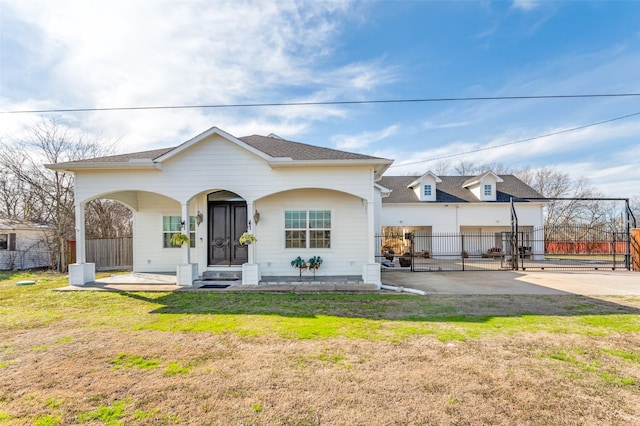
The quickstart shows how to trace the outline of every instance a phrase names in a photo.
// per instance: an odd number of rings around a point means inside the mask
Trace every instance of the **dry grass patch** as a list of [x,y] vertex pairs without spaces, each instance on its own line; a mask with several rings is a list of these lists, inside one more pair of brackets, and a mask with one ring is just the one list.
[[267,295],[171,294],[57,293],[50,290],[65,283],[61,277],[27,288],[14,287],[11,280],[0,281],[0,424],[15,425],[29,424],[238,425],[368,425],[372,424],[407,425],[576,425],[640,424],[640,327],[638,298],[530,297],[420,297],[365,295]]

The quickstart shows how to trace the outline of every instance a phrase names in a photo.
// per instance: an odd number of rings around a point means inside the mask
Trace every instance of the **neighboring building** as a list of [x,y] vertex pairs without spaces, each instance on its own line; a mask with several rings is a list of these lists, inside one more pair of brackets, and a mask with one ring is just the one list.
[[47,225],[42,225],[26,221],[20,221],[8,219],[0,219],[0,270],[24,269],[41,268],[51,266],[51,255],[47,243],[47,238],[50,234],[50,229]]
[[[511,230],[511,199],[517,216],[521,240],[519,244],[529,252],[542,256],[544,252],[542,231],[544,201],[529,199],[542,198],[539,193],[512,175],[497,175],[490,171],[478,176],[438,176],[430,171],[421,176],[385,176],[377,183],[380,187],[381,204],[380,223],[382,233],[401,235],[412,233],[420,238],[416,239],[415,251],[429,251],[432,256],[461,253],[460,247],[438,247],[439,238],[432,237],[457,234],[467,235],[465,250],[472,254],[482,255],[501,244],[500,235]],[[403,242],[394,242],[402,246],[401,251],[406,251],[410,241],[402,238]],[[537,244],[541,247],[531,247]]]
[[[77,263],[69,266],[70,284],[81,285],[95,280],[95,265],[86,263],[84,208],[86,203],[99,197],[120,201],[133,211],[133,270],[137,272],[178,272],[178,284],[189,285],[205,271],[241,271],[243,284],[258,284],[262,276],[298,275],[298,271],[291,267],[291,261],[298,256],[306,259],[320,255],[324,261],[317,275],[358,275],[366,283],[380,284],[380,265],[376,263],[375,240],[375,214],[380,198],[375,183],[388,168],[392,160],[330,149],[284,140],[274,135],[237,138],[215,127],[174,148],[47,165],[51,169],[72,172],[75,176]],[[175,248],[170,241],[174,233],[184,233],[190,237],[190,247]],[[246,231],[255,234],[257,242],[248,246],[239,243],[239,237]]]

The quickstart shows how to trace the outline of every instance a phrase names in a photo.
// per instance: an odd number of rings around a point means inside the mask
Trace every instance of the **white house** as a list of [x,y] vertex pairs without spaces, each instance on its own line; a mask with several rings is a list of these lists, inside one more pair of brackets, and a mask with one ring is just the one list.
[[[512,220],[512,200],[521,238],[520,245],[539,257],[544,254],[543,235],[536,235],[542,232],[544,202],[534,198],[541,198],[540,194],[512,175],[497,175],[490,171],[478,176],[441,176],[428,172],[421,176],[384,176],[377,183],[381,199],[380,226],[384,235],[386,229],[393,229],[398,236],[410,233],[419,237],[417,251],[430,251],[431,255],[461,253],[460,247],[437,247],[439,239],[428,238],[435,235],[456,234],[467,235],[465,251],[479,255],[500,244],[495,242],[500,234],[511,230]],[[403,252],[410,243],[405,240],[401,243]]]
[[[376,261],[374,237],[377,231],[375,213],[379,206],[381,187],[375,185],[393,160],[323,148],[285,140],[274,135],[236,137],[214,127],[174,148],[47,165],[51,169],[66,171],[75,174],[77,263],[69,266],[70,284],[78,286],[95,280],[95,266],[86,262],[84,205],[93,199],[104,198],[120,201],[133,211],[134,272],[178,272],[178,284],[189,285],[205,271],[242,271],[242,284],[258,284],[262,276],[285,276],[299,274],[290,264],[298,255],[305,259],[320,255],[324,261],[318,275],[359,275],[365,283],[380,284],[380,266]],[[170,240],[175,232],[190,236],[190,246],[174,247]],[[255,235],[257,242],[248,246],[239,243],[240,236],[247,231]]]
[[0,219],[0,269],[6,270],[17,269],[28,269],[46,267],[51,266],[51,255],[47,243],[47,238],[51,234],[50,229],[47,225],[43,225],[27,221],[23,221],[7,219]]

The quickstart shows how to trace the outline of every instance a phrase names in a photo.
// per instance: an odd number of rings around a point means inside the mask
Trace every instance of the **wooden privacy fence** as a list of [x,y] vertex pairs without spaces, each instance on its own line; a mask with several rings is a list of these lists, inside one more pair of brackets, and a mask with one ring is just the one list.
[[96,264],[96,270],[131,269],[133,264],[133,241],[132,237],[122,237],[120,238],[113,238],[91,239],[86,240],[86,252],[87,262]]
[[626,252],[627,246],[626,242],[573,242],[551,241],[546,241],[544,245],[546,254],[611,254],[613,253],[622,254]]

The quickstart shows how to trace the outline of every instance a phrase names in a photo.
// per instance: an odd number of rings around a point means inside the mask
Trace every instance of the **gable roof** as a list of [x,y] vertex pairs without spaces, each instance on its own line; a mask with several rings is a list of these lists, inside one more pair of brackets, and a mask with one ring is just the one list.
[[489,170],[481,175],[472,177],[465,181],[462,186],[465,188],[472,186],[481,182],[487,177],[489,176],[493,176],[497,183],[503,182],[502,178]]
[[414,188],[421,183],[426,176],[430,176],[433,178],[436,183],[438,183],[442,182],[441,178],[430,171],[427,172],[421,176],[415,178],[411,183],[407,185],[408,187],[413,189]]
[[388,159],[332,149],[286,140],[272,134],[268,136],[254,135],[237,138],[215,127],[214,127],[175,147],[102,157],[76,161],[46,165],[49,169],[69,170],[102,168],[107,169],[142,168],[161,168],[161,162],[187,149],[191,146],[214,134],[219,135],[232,142],[265,159],[273,166],[313,165],[359,163],[376,165],[376,175],[381,175],[393,161]]
[[[438,183],[436,190],[436,203],[481,203],[464,184],[475,177],[465,176],[440,176],[442,182]],[[392,191],[390,195],[382,200],[383,204],[390,203],[434,203],[434,201],[430,201],[421,202],[409,185],[416,180],[417,176],[383,176],[378,183]],[[522,202],[529,198],[538,198],[543,197],[539,193],[516,177],[512,175],[500,175],[502,182],[498,181],[496,185],[497,193],[496,202],[509,202],[511,197],[516,201]],[[482,203],[492,203],[494,201],[482,201]]]

